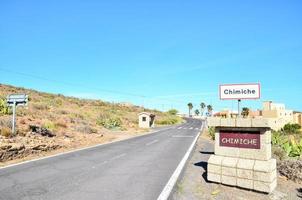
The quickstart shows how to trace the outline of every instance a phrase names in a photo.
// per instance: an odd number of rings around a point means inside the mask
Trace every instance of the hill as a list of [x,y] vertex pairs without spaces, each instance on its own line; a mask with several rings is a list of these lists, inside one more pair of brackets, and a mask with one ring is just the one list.
[[[0,162],[17,159],[27,159],[34,155],[43,155],[47,152],[51,151],[53,153],[95,144],[118,140],[141,134],[146,131],[138,127],[138,118],[137,114],[143,111],[151,112],[156,115],[156,122],[161,125],[181,123],[182,119],[174,115],[154,110],[144,109],[141,107],[123,103],[119,104],[115,104],[98,100],[91,100],[69,97],[59,94],[52,94],[23,88],[0,84],[0,138],[1,142],[0,147]],[[15,94],[17,93],[24,93],[29,95],[29,103],[27,107],[18,107],[17,112],[17,134],[13,136],[10,131],[11,123],[11,115],[5,104],[5,99],[8,94]]]

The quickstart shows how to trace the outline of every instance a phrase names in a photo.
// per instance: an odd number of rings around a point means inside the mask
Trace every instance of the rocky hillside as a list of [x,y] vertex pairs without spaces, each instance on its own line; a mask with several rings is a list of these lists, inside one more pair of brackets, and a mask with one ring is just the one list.
[[[143,108],[126,104],[114,104],[98,100],[85,100],[72,97],[68,97],[58,94],[52,94],[0,84],[0,138],[1,142],[0,147],[0,162],[14,159],[23,158],[30,155],[61,149],[69,149],[126,138],[130,137],[134,134],[139,134],[145,131],[138,128],[137,114],[143,111]],[[6,95],[15,93],[25,93],[29,95],[29,103],[27,107],[18,107],[17,114],[17,125],[18,131],[16,135],[12,135],[10,130],[11,126],[11,111],[7,107],[5,103]],[[156,114],[157,124],[169,124],[180,123],[182,120],[174,115],[153,110],[145,110]]]

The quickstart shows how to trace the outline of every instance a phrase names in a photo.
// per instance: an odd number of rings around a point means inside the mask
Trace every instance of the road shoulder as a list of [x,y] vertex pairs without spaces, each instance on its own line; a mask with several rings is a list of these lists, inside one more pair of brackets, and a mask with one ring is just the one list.
[[170,199],[177,200],[184,200],[191,199],[189,200],[208,199],[238,200],[249,199],[253,200],[284,199],[299,199],[298,194],[298,189],[302,187],[298,184],[291,181],[285,180],[280,177],[278,179],[278,187],[273,193],[268,195],[251,191],[209,182],[208,182],[206,177],[207,161],[214,151],[214,143],[203,134],[202,133],[197,141],[196,146],[184,170],[182,178],[178,180],[172,194]]

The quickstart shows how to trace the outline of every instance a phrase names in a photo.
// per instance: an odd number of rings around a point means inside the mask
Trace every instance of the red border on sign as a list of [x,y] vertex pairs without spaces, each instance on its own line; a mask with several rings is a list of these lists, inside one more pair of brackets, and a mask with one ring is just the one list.
[[[219,96],[220,100],[237,100],[241,99],[239,100],[244,99],[260,99],[261,94],[260,83],[245,83],[241,84],[220,84],[219,87]],[[221,86],[231,86],[234,85],[258,85],[259,92],[259,96],[254,98],[222,98],[221,95]]]

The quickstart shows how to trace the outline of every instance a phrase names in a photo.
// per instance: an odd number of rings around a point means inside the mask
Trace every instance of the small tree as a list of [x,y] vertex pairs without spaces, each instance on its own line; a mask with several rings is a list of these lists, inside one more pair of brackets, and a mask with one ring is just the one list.
[[200,113],[198,109],[197,109],[194,111],[196,113],[194,114],[198,116]]
[[179,111],[175,109],[171,109],[167,112],[172,115],[176,115],[178,112]]
[[207,108],[208,116],[212,116],[212,113],[213,109],[212,105],[207,105]]
[[204,110],[206,106],[206,105],[203,101],[200,105],[201,109],[201,116],[203,116]]
[[191,116],[191,111],[193,108],[193,104],[191,102],[187,104],[189,109],[189,116]]
[[0,116],[1,114],[4,115],[10,114],[10,112],[9,108],[6,103],[4,99],[0,99]]
[[241,114],[243,117],[247,117],[248,116],[250,111],[249,108],[245,107],[243,107],[242,110]]

